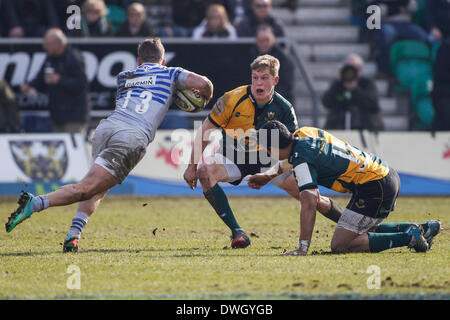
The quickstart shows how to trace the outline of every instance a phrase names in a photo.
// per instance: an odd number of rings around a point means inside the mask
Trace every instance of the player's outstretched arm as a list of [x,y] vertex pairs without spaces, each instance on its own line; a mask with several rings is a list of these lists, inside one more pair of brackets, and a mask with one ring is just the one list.
[[254,175],[249,178],[248,182],[248,186],[254,189],[259,189],[270,181],[284,172],[288,171],[292,169],[292,165],[289,163],[287,159],[285,160],[278,161],[273,167],[263,173],[259,173]]
[[210,103],[208,102],[212,99],[213,93],[213,85],[212,83],[207,77],[199,75],[195,73],[191,72],[187,78],[186,81],[186,87],[187,89],[191,89],[198,90],[202,96],[206,97],[206,103]]
[[184,179],[188,185],[191,189],[195,189],[197,182],[197,167],[202,157],[204,149],[205,149],[209,142],[209,137],[212,130],[216,130],[217,128],[207,117],[203,123],[201,128],[197,131],[194,139],[194,143],[192,147],[190,162],[184,174]]
[[306,255],[310,244],[315,223],[317,205],[320,198],[320,194],[318,188],[309,190],[311,189],[301,191],[300,194],[301,209],[300,214],[300,230],[299,245],[297,249],[287,252],[281,255]]

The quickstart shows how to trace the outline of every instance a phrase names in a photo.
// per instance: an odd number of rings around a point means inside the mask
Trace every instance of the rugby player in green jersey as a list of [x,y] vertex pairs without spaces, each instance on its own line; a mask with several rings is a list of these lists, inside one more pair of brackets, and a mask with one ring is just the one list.
[[379,252],[387,249],[406,246],[418,252],[429,251],[433,239],[441,229],[441,221],[433,220],[422,224],[408,223],[380,223],[393,211],[400,188],[400,179],[396,171],[377,156],[361,150],[321,129],[310,127],[301,127],[291,134],[284,124],[276,120],[267,122],[259,131],[259,140],[272,157],[280,160],[277,164],[266,172],[253,175],[248,182],[249,187],[258,189],[283,172],[293,169],[299,189],[301,206],[300,231],[299,245],[297,249],[284,253],[284,255],[306,255],[310,244],[315,222],[316,210],[328,205],[320,195],[318,187],[320,185],[342,193],[352,193],[351,200],[341,214],[331,242],[331,250],[336,253],[359,252]]

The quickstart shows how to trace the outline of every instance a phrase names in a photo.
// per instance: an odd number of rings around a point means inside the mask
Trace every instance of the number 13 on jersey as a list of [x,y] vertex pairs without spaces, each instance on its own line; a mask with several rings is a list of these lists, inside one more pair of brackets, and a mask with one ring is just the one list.
[[[147,112],[150,106],[150,103],[152,99],[152,93],[149,91],[142,91],[139,96],[139,101],[142,103],[136,103],[135,108],[135,112],[139,114],[142,114]],[[127,109],[133,90],[129,90],[126,95],[125,98],[124,102],[121,108],[123,109]]]

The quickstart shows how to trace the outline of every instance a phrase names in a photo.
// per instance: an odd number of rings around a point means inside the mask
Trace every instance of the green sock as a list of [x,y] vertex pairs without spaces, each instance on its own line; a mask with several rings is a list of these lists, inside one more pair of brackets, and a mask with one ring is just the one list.
[[[375,230],[374,232],[377,233],[392,233],[405,232],[409,226],[413,223],[383,223],[379,225],[378,225]],[[424,234],[428,229],[428,224],[426,223],[422,223],[424,224],[421,224],[424,230]]]
[[369,232],[368,235],[370,252],[380,252],[391,248],[407,246],[410,241],[410,235],[403,232],[391,233],[375,233]]
[[218,215],[231,230],[240,229],[240,227],[235,218],[232,209],[230,208],[228,200],[226,195],[222,189],[217,183],[212,188],[203,193],[205,197],[212,206]]

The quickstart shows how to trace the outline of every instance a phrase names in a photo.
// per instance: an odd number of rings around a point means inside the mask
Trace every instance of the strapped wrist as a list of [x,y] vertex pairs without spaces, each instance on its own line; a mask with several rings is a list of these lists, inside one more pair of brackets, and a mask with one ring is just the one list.
[[301,251],[307,252],[310,246],[310,242],[312,241],[308,240],[299,240],[298,249],[299,250],[303,250]]

